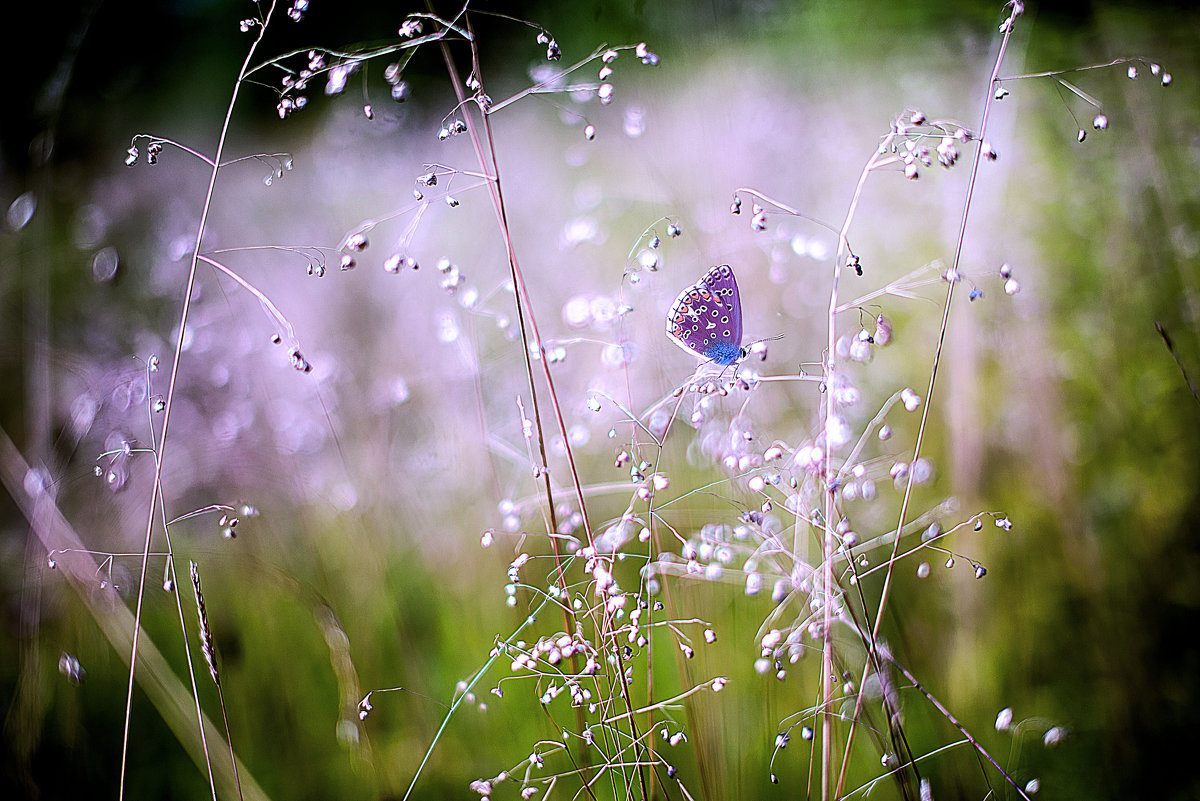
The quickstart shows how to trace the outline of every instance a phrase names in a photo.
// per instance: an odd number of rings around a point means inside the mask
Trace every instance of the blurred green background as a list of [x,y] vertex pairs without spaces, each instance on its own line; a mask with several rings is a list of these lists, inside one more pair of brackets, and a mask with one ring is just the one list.
[[[286,313],[315,368],[309,377],[292,370],[257,302],[230,281],[202,269],[163,473],[169,517],[215,503],[254,508],[228,540],[211,514],[172,527],[176,554],[200,562],[238,757],[270,798],[401,798],[456,692],[527,615],[528,597],[506,606],[506,570],[522,532],[541,525],[514,398],[525,390],[501,243],[484,193],[464,174],[445,187],[463,206],[432,205],[406,242],[415,178],[435,164],[478,170],[464,136],[441,143],[434,134],[455,103],[439,54],[428,48],[405,70],[413,98],[394,105],[375,63],[335,98],[314,87],[306,109],[281,122],[271,86],[248,86],[233,119],[229,153],[292,153],[294,169],[266,185],[276,162],[249,162],[222,175],[206,247],[282,244],[334,247],[362,220],[381,220],[357,270],[307,276],[308,259],[279,251],[230,254],[227,259]],[[1198,699],[1200,407],[1181,371],[1200,376],[1198,13],[1187,4],[1028,3],[1001,75],[1060,70],[1141,55],[1173,74],[1169,89],[1145,68],[1131,81],[1124,66],[1066,76],[1103,106],[1109,129],[1092,130],[1093,108],[1049,79],[1009,81],[988,133],[1001,158],[982,167],[962,264],[984,299],[956,297],[926,450],[937,472],[913,508],[952,523],[982,510],[1008,515],[1014,529],[954,535],[948,546],[988,567],[978,582],[963,563],[923,580],[903,561],[886,628],[896,654],[1019,779],[1040,778],[1042,798],[1200,798],[1200,781],[1187,759]],[[648,43],[663,63],[653,69],[619,57],[612,105],[533,95],[493,116],[515,239],[545,335],[562,339],[566,355],[556,374],[598,530],[628,503],[613,410],[588,411],[589,390],[629,398],[640,411],[694,368],[660,333],[672,296],[717,262],[737,267],[749,339],[779,335],[763,373],[786,374],[821,360],[831,234],[781,217],[760,235],[727,211],[734,189],[750,185],[835,226],[877,141],[906,107],[978,125],[1003,10],[993,3],[646,2],[479,4],[545,26],[572,64],[601,44]],[[9,212],[0,232],[0,423],[87,547],[101,553],[140,552],[153,470],[149,458],[99,455],[150,442],[147,407],[166,379],[144,371],[151,354],[168,363],[207,170],[170,148],[157,166],[121,164],[132,135],[151,132],[211,153],[248,37],[237,30],[251,3],[102,2],[8,9],[4,35],[11,76],[1,130],[0,201]],[[6,797],[115,796],[129,656],[103,636],[98,611],[133,600],[139,560],[118,556],[82,594],[53,569],[17,497],[31,485],[9,453],[0,534],[0,684],[6,704],[2,777]],[[654,658],[661,693],[723,674],[731,684],[676,715],[690,742],[669,752],[696,798],[807,797],[810,754],[800,738],[771,758],[777,732],[815,699],[817,659],[802,660],[783,682],[753,669],[769,598],[746,596],[737,578],[727,582],[668,581],[673,615],[710,620],[720,637],[685,664],[666,640]],[[843,296],[863,295],[927,263],[951,261],[969,164],[907,183],[894,171],[872,176],[850,237],[867,271]],[[501,657],[450,721],[412,797],[475,797],[467,783],[521,764],[538,740],[559,734],[528,679],[510,682]],[[907,385],[924,394],[940,313],[937,281],[916,299],[874,298],[863,308],[893,317],[898,340],[858,373],[863,425],[886,396]],[[135,692],[128,776],[129,797],[209,798],[207,782],[155,703]],[[302,23],[278,19],[257,60],[298,48],[389,41],[413,6],[313,2]],[[534,28],[484,14],[473,17],[485,89],[495,101],[522,89],[545,59]],[[761,445],[812,441],[818,394],[786,385],[749,409]],[[1014,795],[961,747],[923,762],[938,799]],[[673,497],[725,475],[684,417],[663,458]],[[678,502],[664,513],[684,536],[758,502],[737,481]],[[186,685],[178,616],[156,560],[149,570],[145,630]],[[614,327],[572,328],[562,309],[575,298],[635,307],[620,335],[636,345],[637,364],[613,367]],[[684,228],[637,288],[621,281],[643,230],[667,214]],[[914,692],[904,693],[905,722],[914,752],[931,753],[958,734]],[[894,526],[898,493],[882,480],[878,505],[854,507],[862,533]],[[421,271],[393,277],[379,267],[400,242],[421,259]],[[992,721],[1005,706],[1030,722],[1026,736],[996,733]],[[434,264],[444,256],[460,267],[467,282],[449,295]],[[916,429],[913,416],[899,419],[890,456],[902,459]],[[412,691],[375,695],[372,715],[357,726],[355,704],[369,690],[400,686]],[[57,666],[64,651],[79,659],[87,678],[76,685]],[[1007,297],[995,270],[1012,263],[1022,291]],[[864,751],[852,787],[881,772]],[[216,717],[215,695],[200,666],[201,704]],[[1049,724],[1070,732],[1055,749],[1040,744]],[[481,550],[480,533],[493,527],[498,545]],[[585,142],[582,114],[599,134]],[[183,604],[194,646],[194,610]]]

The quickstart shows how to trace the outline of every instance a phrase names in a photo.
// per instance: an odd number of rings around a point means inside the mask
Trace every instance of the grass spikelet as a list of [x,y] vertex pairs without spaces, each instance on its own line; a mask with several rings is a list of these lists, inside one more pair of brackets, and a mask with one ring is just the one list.
[[208,667],[210,676],[217,687],[221,687],[220,674],[216,656],[216,648],[211,629],[208,622],[206,607],[197,564],[192,560],[190,564],[190,575],[196,600],[199,623],[199,634],[201,642],[201,649]]

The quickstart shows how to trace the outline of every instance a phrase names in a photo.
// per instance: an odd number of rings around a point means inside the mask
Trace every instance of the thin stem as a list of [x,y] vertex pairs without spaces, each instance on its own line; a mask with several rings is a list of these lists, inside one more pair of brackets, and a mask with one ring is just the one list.
[[[951,273],[957,275],[966,234],[967,225],[979,169],[983,159],[983,145],[995,95],[994,88],[999,80],[999,75],[1018,13],[1017,6],[1012,6],[988,83],[986,99],[977,138],[977,143],[959,225]],[[890,595],[894,567],[913,489],[915,470],[909,469],[897,523],[893,533],[892,549],[868,643],[868,657],[864,665],[861,686],[877,657],[878,648],[877,644],[885,609]],[[919,459],[925,437],[951,309],[954,288],[956,281],[948,282],[935,352],[921,418],[914,446],[912,464]],[[854,734],[854,726],[862,706],[863,698],[859,692],[851,724],[838,790],[840,794]]]
[[[832,733],[834,717],[830,709],[833,690],[833,647],[832,632],[833,618],[832,601],[835,582],[833,570],[834,558],[837,545],[832,526],[835,509],[831,478],[834,474],[832,442],[829,433],[833,424],[836,403],[832,389],[835,378],[836,338],[836,318],[838,310],[838,293],[844,255],[848,250],[848,232],[864,190],[868,176],[877,165],[880,150],[887,151],[886,145],[896,136],[893,131],[884,139],[884,147],[880,147],[867,163],[861,172],[841,229],[838,233],[838,248],[833,267],[832,285],[827,316],[827,340],[824,366],[826,405],[823,465],[826,484],[824,503],[822,565],[823,619],[821,699],[821,740],[822,800],[828,801],[833,779]],[[849,754],[849,741],[845,753]]]
[[898,669],[926,699],[949,723],[955,727],[983,758],[987,760],[1016,791],[1026,801],[1032,801],[1024,790],[1008,772],[1002,768],[978,740],[973,737],[968,731],[946,707],[921,684],[909,670],[890,656],[886,655],[888,662]]
[[[527,323],[539,348],[544,375],[563,440],[577,501],[589,546],[593,545],[593,535],[581,484],[551,374],[510,233],[494,140],[487,111],[481,107],[483,126],[487,137],[490,160],[485,153],[474,118],[467,114],[467,131],[481,170],[486,176],[490,163],[492,180],[488,184],[489,194],[504,243],[514,288],[516,312],[521,335],[522,349],[543,468],[548,467],[544,433],[528,343]],[[460,106],[467,100],[465,87],[459,75],[447,44],[444,40],[438,43]],[[544,468],[541,473],[546,499],[543,509],[547,533],[557,531],[556,514],[552,498],[552,486],[549,471]],[[473,33],[467,22],[467,39],[471,42],[473,66],[479,76],[479,60]],[[581,707],[576,710],[577,725],[581,732],[587,722]],[[550,537],[560,571],[562,555],[556,538]],[[570,613],[563,608],[565,631],[571,631]],[[588,769],[585,750],[580,752],[584,760],[583,771]],[[590,783],[585,782],[585,788],[591,796]]]
[[1055,77],[1066,74],[1102,69],[1129,63],[1144,63],[1147,59],[1140,57],[1121,57],[1105,63],[1091,65],[1061,70],[1057,70],[1020,74],[993,78],[999,82],[1048,77]]
[[185,335],[198,268],[201,246],[212,204],[223,151],[226,141],[235,105],[253,55],[263,38],[276,7],[277,3],[273,0],[239,71],[220,131],[190,262],[178,327],[162,427],[159,439],[159,451],[156,459],[143,548],[143,554],[133,626],[131,653],[121,751],[121,763],[119,781],[119,801],[124,799],[134,682],[136,670],[141,618],[145,592],[145,583],[156,508],[159,504],[163,460],[174,401]]

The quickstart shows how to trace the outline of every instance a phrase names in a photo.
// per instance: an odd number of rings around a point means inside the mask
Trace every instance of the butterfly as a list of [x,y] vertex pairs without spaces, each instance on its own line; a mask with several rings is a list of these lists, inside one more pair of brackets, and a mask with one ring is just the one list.
[[666,333],[671,340],[693,355],[720,365],[731,365],[745,356],[745,350],[741,347],[742,327],[740,296],[732,268],[728,264],[711,267],[698,282],[682,291],[675,300],[667,316]]

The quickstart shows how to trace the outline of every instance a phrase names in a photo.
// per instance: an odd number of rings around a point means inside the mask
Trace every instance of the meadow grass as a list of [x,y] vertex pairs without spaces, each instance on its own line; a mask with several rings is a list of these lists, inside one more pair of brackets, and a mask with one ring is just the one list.
[[[22,506],[48,553],[47,565],[74,587],[89,618],[126,662],[118,789],[133,796],[146,747],[137,725],[138,686],[201,771],[212,797],[268,797],[257,771],[285,785],[251,696],[270,693],[281,731],[320,718],[333,740],[312,765],[352,754],[353,794],[626,798],[754,796],[748,787],[772,781],[808,797],[938,797],[940,783],[972,796],[1030,797],[1042,788],[1029,750],[1055,747],[1069,735],[1060,722],[997,708],[994,720],[965,720],[916,667],[899,623],[931,584],[960,600],[990,576],[988,540],[1020,529],[1020,515],[946,491],[941,479],[954,455],[928,437],[955,413],[941,401],[959,306],[1005,303],[1023,291],[1019,256],[982,252],[970,240],[995,207],[977,200],[999,158],[993,115],[1023,88],[1050,80],[1082,107],[1078,144],[1109,127],[1101,102],[1080,87],[1078,73],[1107,68],[1170,85],[1170,72],[1142,57],[1048,73],[1007,71],[1008,47],[1023,21],[1021,2],[1002,7],[989,73],[972,77],[982,111],[977,122],[905,107],[833,187],[845,214],[828,222],[779,183],[660,187],[637,176],[661,149],[691,144],[655,141],[654,108],[620,101],[624,83],[652,82],[662,59],[650,43],[603,44],[573,60],[547,28],[511,17],[541,56],[527,86],[500,97],[475,24],[485,11],[409,14],[386,43],[262,53],[267,32],[305,19],[302,2],[263,4],[240,24],[248,44],[212,149],[149,132],[132,136],[125,164],[163,170],[201,192],[160,219],[174,268],[144,283],[180,283],[172,328],[153,332],[118,383],[125,402],[95,459],[96,480],[122,499],[110,543],[67,521],[38,469],[24,467]],[[232,156],[238,106],[266,86],[287,124],[324,102],[351,104],[318,138],[350,125],[373,127],[362,163],[349,159],[254,219],[268,224],[254,242],[240,219],[302,179],[303,164],[287,151]],[[742,290],[743,352],[728,365],[674,351],[664,335],[670,299],[720,263],[732,264]],[[949,247],[927,263],[889,264],[884,229],[894,223],[919,240],[924,200],[887,208],[872,194],[879,181],[937,187],[955,213],[937,218]],[[403,111],[425,83],[410,77],[413,58],[442,62],[452,97],[436,120]],[[505,124],[518,103],[550,102],[558,120]],[[380,155],[400,133],[422,143],[421,154]],[[104,407],[76,409],[82,428],[113,412],[110,387]],[[279,658],[304,640],[329,660]],[[84,664],[64,651],[59,670],[81,682]],[[767,719],[739,720],[768,691]],[[110,254],[93,265],[101,282],[117,273]],[[5,443],[8,473],[21,476],[21,457]],[[300,499],[296,515],[261,513]],[[560,158],[583,178],[555,175]],[[130,519],[140,523],[136,550],[127,537]],[[191,560],[188,580],[175,576],[179,559]]]

